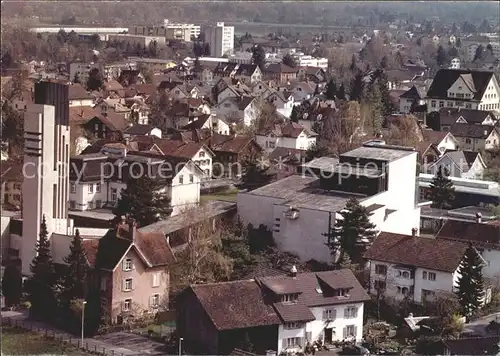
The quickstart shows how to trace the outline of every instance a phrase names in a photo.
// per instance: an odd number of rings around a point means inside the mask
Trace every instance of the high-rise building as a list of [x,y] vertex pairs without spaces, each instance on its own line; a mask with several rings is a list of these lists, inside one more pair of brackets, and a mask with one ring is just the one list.
[[210,48],[210,56],[215,57],[220,57],[224,55],[231,55],[234,50],[234,26],[225,26],[223,22],[218,22],[216,26],[210,26],[205,29],[205,42],[209,44]]
[[40,82],[35,85],[35,103],[28,106],[25,114],[24,125],[24,135],[25,145],[24,149],[23,212],[23,232],[21,252],[22,268],[22,274],[30,275],[29,266],[35,255],[35,246],[38,239],[42,217],[45,216],[49,236],[53,233],[72,234],[72,225],[68,218],[69,184],[69,148],[70,138],[69,115],[68,86],[64,84],[49,82]]

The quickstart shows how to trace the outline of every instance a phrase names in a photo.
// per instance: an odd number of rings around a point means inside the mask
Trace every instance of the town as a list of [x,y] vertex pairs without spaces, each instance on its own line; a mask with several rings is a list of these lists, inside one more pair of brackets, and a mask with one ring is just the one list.
[[1,248],[2,354],[35,355],[267,355],[500,355],[500,20],[497,2],[429,3],[287,3],[191,2],[175,4],[145,1],[106,3],[2,3],[1,90]]

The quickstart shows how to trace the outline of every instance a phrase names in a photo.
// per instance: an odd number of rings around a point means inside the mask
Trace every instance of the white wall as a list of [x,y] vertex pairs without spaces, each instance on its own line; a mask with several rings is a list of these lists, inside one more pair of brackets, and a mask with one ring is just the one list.
[[288,137],[280,137],[268,135],[256,135],[256,141],[265,151],[269,153],[273,151],[277,147],[282,147],[294,149],[299,149],[306,150],[312,146],[316,143],[316,137],[309,137],[303,133],[296,138]]
[[72,107],[88,106],[92,107],[94,104],[94,100],[92,99],[75,99],[69,101],[69,106]]
[[212,177],[212,167],[213,155],[206,149],[202,147],[195,155],[191,158],[194,163],[198,165],[200,169],[204,172],[204,177],[202,178],[207,179]]
[[482,257],[487,262],[483,269],[483,273],[484,277],[498,280],[500,276],[500,250],[496,249],[485,248],[481,253]]
[[[185,209],[199,204],[200,200],[200,184],[201,178],[199,173],[191,166],[185,165],[174,178],[170,189],[171,205],[173,210],[172,212],[172,216],[180,213]],[[193,182],[190,184],[190,175],[193,175]],[[183,179],[182,185],[180,182],[181,175]]]
[[494,76],[493,76],[487,86],[487,89],[484,94],[481,100],[479,107],[480,110],[500,110],[500,87]]

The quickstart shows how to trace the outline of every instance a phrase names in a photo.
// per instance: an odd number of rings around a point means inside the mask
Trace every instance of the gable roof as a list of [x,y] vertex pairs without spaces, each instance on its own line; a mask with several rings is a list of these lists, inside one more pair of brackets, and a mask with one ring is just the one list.
[[118,114],[114,112],[107,112],[109,113],[99,115],[95,117],[105,125],[112,131],[121,131],[125,130],[128,126],[128,123],[124,116],[120,114]]
[[[461,171],[465,173],[469,171],[472,166],[477,158],[481,156],[479,152],[467,151],[447,151],[444,155],[434,162],[430,167],[438,165],[440,161],[446,157],[450,159]],[[484,163],[480,157],[481,161],[484,165]]]
[[284,124],[277,124],[271,127],[261,130],[256,134],[266,136],[272,134],[279,137],[284,137],[295,138],[299,137],[303,132],[309,137],[313,137],[318,135],[314,132],[297,123],[291,121]]
[[379,236],[374,241],[372,245],[366,252],[364,256],[366,259],[418,267],[447,272],[454,272],[459,265],[469,245],[463,243],[447,240],[426,238],[385,232],[381,232]]
[[277,74],[286,73],[296,73],[297,71],[298,70],[282,63],[267,63],[264,65],[263,72],[266,73],[273,73]]
[[69,100],[88,99],[93,99],[93,96],[89,94],[85,88],[80,84],[79,83],[76,83],[69,85],[68,92],[68,98]]
[[447,239],[466,242],[471,242],[479,246],[491,246],[496,248],[500,248],[500,227],[498,224],[488,223],[489,224],[475,222],[455,220],[447,220],[435,237],[439,239]]
[[420,100],[424,98],[425,96],[414,84],[411,88],[399,96],[399,98],[402,98],[416,100]]
[[[229,137],[224,135],[219,135],[220,139],[225,141],[218,144],[212,144],[210,145],[215,152],[222,152],[235,153],[240,154],[247,146],[253,142],[256,146],[260,148],[256,143],[253,137],[247,136],[233,136]],[[216,139],[214,136],[213,138],[215,141]]]
[[432,83],[427,93],[427,98],[444,99],[448,98],[447,93],[448,89],[461,77],[470,88],[475,90],[474,95],[472,100],[479,101],[482,99],[483,95],[487,88],[489,82],[493,76],[493,72],[476,70],[460,69],[440,69],[436,74]]
[[199,116],[198,115],[197,119],[192,121],[186,125],[181,128],[184,130],[191,130],[202,129],[203,127],[210,118],[210,115],[206,114],[204,114]]
[[237,281],[199,285],[194,285],[190,287],[214,325],[219,330],[225,330],[245,328],[267,325],[277,325],[281,324],[280,320],[278,316],[271,305],[265,303],[262,291],[258,284],[252,280]]
[[123,133],[131,135],[146,135],[150,133],[155,127],[153,125],[149,124],[134,124],[136,125],[128,126],[123,132]]
[[493,126],[487,125],[483,125],[460,123],[455,123],[450,127],[450,131],[454,136],[459,137],[473,138],[484,139],[488,138],[491,134],[496,128]]
[[481,124],[486,118],[491,117],[496,121],[494,114],[489,111],[469,109],[453,108],[442,108],[439,110],[440,124],[443,125],[454,125],[461,116],[468,124]]
[[422,131],[422,135],[425,141],[427,141],[437,146],[449,135],[450,135],[450,132],[441,131],[423,130]]

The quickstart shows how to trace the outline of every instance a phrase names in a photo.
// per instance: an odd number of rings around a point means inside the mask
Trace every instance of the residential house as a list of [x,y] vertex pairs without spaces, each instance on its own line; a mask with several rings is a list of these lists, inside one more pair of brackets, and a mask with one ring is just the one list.
[[111,323],[121,323],[130,321],[147,313],[155,313],[168,304],[170,277],[170,269],[175,262],[175,258],[167,240],[161,232],[138,232],[136,221],[128,221],[122,220],[117,226],[100,239],[83,239],[82,244],[90,267],[89,288],[99,291],[103,317],[108,318]]
[[478,179],[482,179],[484,171],[486,167],[481,155],[479,152],[467,151],[448,151],[433,163],[428,166],[427,173],[436,175],[440,168],[447,171],[450,176],[461,178]]
[[110,111],[118,114],[123,115],[126,120],[129,120],[131,116],[131,109],[124,104],[126,102],[121,98],[109,97],[106,99],[104,99],[94,107],[96,110],[100,110],[102,114]]
[[112,112],[107,113],[98,115],[91,119],[87,122],[82,125],[87,131],[93,134],[95,138],[106,139],[113,139],[117,140],[122,136],[122,132],[128,127],[128,123],[123,116]]
[[485,110],[489,111],[493,110],[497,111],[500,110],[500,89],[499,84],[493,72],[467,69],[441,69],[436,74],[425,99],[427,103],[428,112],[437,111],[442,108],[456,108]]
[[481,255],[485,263],[483,267],[483,274],[486,278],[493,279],[497,279],[500,272],[500,226],[498,220],[487,221],[482,219],[482,214],[477,212],[476,221],[467,221],[455,219],[450,219],[445,221],[441,229],[437,232],[436,237],[439,240],[445,240],[458,241],[467,244],[472,243]]
[[262,73],[258,65],[252,64],[226,63],[219,63],[214,72],[214,76],[227,77],[233,78],[239,80],[247,85],[256,83],[261,81],[262,77]]
[[364,303],[370,299],[351,271],[347,269],[323,272],[297,273],[294,265],[289,274],[212,284],[192,285],[183,292],[178,299],[177,318],[177,329],[191,353],[228,354],[241,345],[244,340],[250,340],[258,354],[263,354],[269,349],[279,354],[290,352],[304,352],[305,346],[316,341],[326,344],[330,344],[335,341],[352,340],[359,342],[362,338]]
[[265,98],[269,96],[272,92],[273,91],[272,86],[271,84],[266,84],[266,83],[262,81],[253,85],[251,89],[252,91],[251,95],[257,98]]
[[456,123],[451,126],[450,131],[459,142],[461,149],[472,151],[487,150],[493,150],[499,147],[500,141],[500,134],[498,130],[495,126],[487,125],[480,125],[464,123]]
[[317,143],[316,142],[317,134],[297,123],[293,122],[289,122],[285,124],[277,124],[272,127],[259,131],[256,135],[256,142],[268,153],[272,152],[275,148],[280,147],[295,149],[306,150]]
[[458,150],[461,146],[459,142],[452,133],[448,132],[441,132],[429,130],[422,130],[423,141],[434,145],[438,150],[442,154],[447,151],[453,151]]
[[450,131],[451,126],[456,123],[460,123],[482,125],[486,125],[495,126],[497,122],[495,115],[490,111],[479,110],[471,109],[464,109],[460,108],[456,109],[444,108],[439,110],[439,117],[440,131]]
[[215,132],[224,135],[229,135],[231,131],[230,125],[227,119],[218,117],[215,113],[210,115],[206,115],[198,116],[197,118],[181,128],[183,130],[191,131],[194,130],[208,130],[211,132]]
[[294,96],[289,92],[285,92],[274,90],[264,99],[276,107],[276,111],[280,114],[287,118],[289,118],[293,109],[294,105]]
[[425,71],[418,72],[416,73],[415,71],[402,69],[396,69],[392,70],[386,70],[388,90],[404,90],[406,91],[411,89],[413,85],[414,81],[422,77]]
[[278,87],[277,89],[282,92],[288,92],[292,94],[294,98],[294,102],[299,103],[307,99],[310,99],[314,94],[316,90],[317,84],[311,81],[307,81],[302,82],[298,81],[294,81]]
[[268,79],[273,80],[278,83],[287,83],[288,81],[296,79],[297,74],[297,70],[282,63],[266,63],[262,70],[264,77]]
[[[325,233],[340,217],[339,212],[343,210],[349,198],[355,198],[372,213],[370,218],[377,230],[403,233],[420,224],[420,208],[417,196],[417,160],[418,152],[413,149],[387,145],[379,142],[370,141],[357,149],[341,154],[337,162],[319,167],[319,173],[306,166],[302,173],[285,178],[281,180],[251,191],[239,193],[237,199],[239,217],[245,225],[249,223],[255,226],[264,225],[273,232],[273,238],[280,250],[296,254],[303,261],[314,259],[318,261],[331,262],[332,258],[329,250],[325,248]],[[401,180],[408,183],[401,185]]]
[[123,131],[123,136],[125,140],[129,139],[135,136],[155,136],[161,139],[162,137],[162,133],[161,129],[157,128],[152,125],[147,124],[143,125],[139,124],[134,124],[136,125],[130,125],[125,129]]
[[99,153],[85,153],[71,158],[70,177],[70,210],[78,210],[83,211],[115,206],[121,194],[121,190],[126,188],[126,182],[130,179],[136,179],[140,172],[147,173],[154,179],[158,179],[163,191],[167,193],[171,200],[172,214],[176,214],[188,207],[197,205],[200,200],[200,183],[203,173],[198,166],[189,160],[166,156],[151,152],[132,152],[123,144],[115,143],[104,145]]
[[326,73],[324,69],[319,67],[300,67],[297,72],[297,78],[300,80],[304,80],[308,79],[314,83],[317,84],[326,82]]
[[425,95],[421,90],[414,85],[411,88],[399,96],[399,113],[410,113],[414,107],[426,104],[424,99]]
[[135,84],[143,84],[145,83],[145,79],[140,70],[132,69],[122,69],[119,76],[117,80],[122,86],[127,87],[128,87]]
[[282,147],[276,147],[273,151],[269,153],[269,161],[271,172],[276,173],[276,180],[282,179],[297,173],[298,168],[302,163],[306,156],[307,151],[305,150]]
[[134,100],[132,105],[130,105],[131,114],[130,115],[131,121],[141,125],[145,125],[150,123],[150,115],[151,111],[149,106],[145,104],[142,100],[138,100],[136,101]]
[[88,93],[86,89],[82,85],[78,83],[74,83],[69,86],[69,94],[68,92],[69,106],[70,108],[75,106],[82,107],[92,107],[94,104],[94,97]]
[[226,99],[227,98],[240,98],[246,96],[250,96],[251,94],[251,90],[249,87],[242,83],[238,81],[235,85],[232,84],[226,87],[221,91],[217,94],[217,98],[216,103],[220,103]]
[[231,123],[241,123],[245,126],[249,127],[257,119],[259,112],[257,101],[253,96],[244,96],[242,97],[228,97],[218,103],[215,109],[217,116],[224,118],[227,121]]
[[458,271],[468,247],[467,244],[449,240],[424,238],[416,236],[416,228],[411,235],[398,234],[381,232],[365,253],[364,258],[368,260],[370,271],[370,293],[374,295],[383,295],[400,299],[407,297],[418,303],[430,300],[438,293],[447,292],[453,292],[460,275]]
[[420,142],[416,144],[416,149],[419,153],[420,158],[420,162],[421,167],[420,172],[426,172],[429,166],[439,158],[442,154],[436,146],[432,143],[426,140]]
[[23,172],[23,164],[18,162],[10,161],[2,161],[2,172],[0,176],[1,191],[0,195],[2,206],[22,207],[22,194]]

